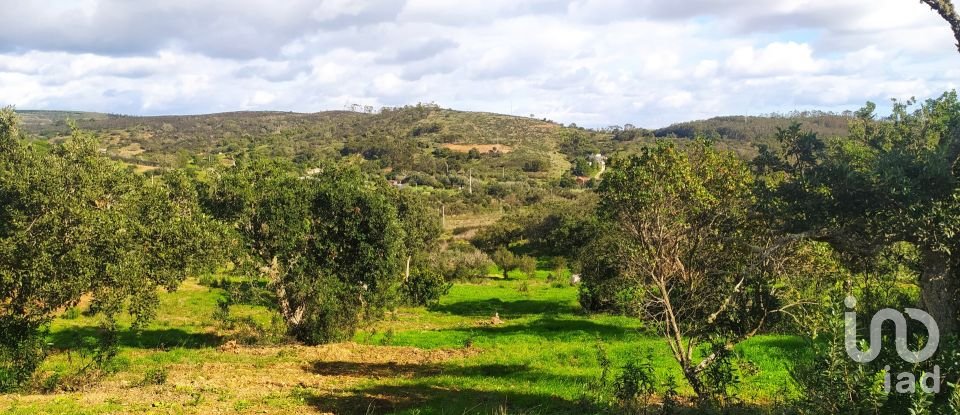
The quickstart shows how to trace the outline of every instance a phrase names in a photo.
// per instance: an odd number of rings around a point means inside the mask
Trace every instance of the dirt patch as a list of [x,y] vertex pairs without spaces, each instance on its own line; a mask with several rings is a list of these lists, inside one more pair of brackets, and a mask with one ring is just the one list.
[[145,165],[135,164],[134,165],[134,171],[138,173],[144,173],[159,169],[157,168],[159,167]]
[[448,143],[446,144],[442,144],[442,147],[455,151],[463,153],[466,153],[475,148],[481,153],[486,153],[495,152],[508,153],[512,151],[512,147],[500,144],[456,144]]
[[141,147],[139,143],[134,142],[121,148],[117,149],[115,153],[120,156],[128,158],[136,156],[141,154],[146,151]]
[[165,384],[141,386],[142,375],[123,372],[79,393],[43,395],[39,394],[0,396],[0,412],[14,408],[49,407],[65,400],[73,401],[77,407],[96,412],[98,408],[110,407],[105,412],[126,414],[145,413],[185,413],[208,414],[257,413],[287,414],[328,413],[327,405],[317,405],[322,402],[351,394],[350,389],[365,381],[387,377],[411,377],[441,373],[444,369],[443,362],[481,353],[475,348],[453,349],[426,349],[341,343],[314,347],[295,345],[264,347],[248,347],[233,345],[229,351],[203,350],[197,359],[204,363],[176,363],[165,366],[168,373]]

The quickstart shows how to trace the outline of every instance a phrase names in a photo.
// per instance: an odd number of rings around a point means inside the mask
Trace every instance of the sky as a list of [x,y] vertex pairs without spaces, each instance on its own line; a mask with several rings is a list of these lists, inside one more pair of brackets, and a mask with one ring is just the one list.
[[25,109],[81,110],[139,115],[190,114],[245,110],[319,111],[344,109],[349,104],[392,106],[431,102],[449,108],[529,116],[593,127],[628,124],[651,128],[719,115],[750,114],[816,109],[838,111],[860,108],[868,99],[888,108],[891,99],[931,98],[960,85],[960,57],[947,24],[916,0],[384,0],[0,0],[0,104]]

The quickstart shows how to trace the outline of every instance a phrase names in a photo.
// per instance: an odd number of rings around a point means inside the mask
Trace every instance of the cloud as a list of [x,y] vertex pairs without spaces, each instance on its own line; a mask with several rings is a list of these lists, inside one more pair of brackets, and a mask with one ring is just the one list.
[[649,127],[724,114],[752,114],[799,109],[855,109],[868,99],[884,104],[891,98],[928,97],[960,84],[960,61],[946,24],[921,4],[899,0],[786,0],[770,2],[739,0],[691,0],[683,3],[654,0],[495,0],[452,2],[444,0],[232,0],[140,2],[121,0],[50,0],[34,2],[9,2],[0,16],[0,104],[16,104],[19,108],[72,109],[139,114],[196,113],[246,109],[316,111],[342,108],[349,103],[378,106],[433,101],[447,107],[538,116],[591,127],[628,123]]
[[8,51],[40,50],[113,55],[131,55],[152,54],[164,49],[173,47],[217,57],[250,58],[274,55],[287,44],[317,31],[366,26],[393,20],[403,7],[402,0],[324,0],[320,2],[301,0],[274,2],[247,0],[214,0],[210,1],[170,0],[159,2],[142,2],[122,0],[97,0],[73,3],[56,1],[53,5],[37,2],[11,2],[4,5],[4,13],[0,14],[0,47]]
[[445,51],[456,48],[459,44],[452,40],[444,38],[433,38],[426,40],[417,42],[407,45],[392,53],[387,53],[383,56],[377,59],[377,63],[385,63],[392,64],[416,62],[433,57]]
[[783,43],[775,42],[758,49],[751,46],[742,47],[735,50],[725,62],[725,70],[735,77],[766,76],[778,76],[820,72],[826,65],[813,57],[813,50],[809,45],[792,42]]

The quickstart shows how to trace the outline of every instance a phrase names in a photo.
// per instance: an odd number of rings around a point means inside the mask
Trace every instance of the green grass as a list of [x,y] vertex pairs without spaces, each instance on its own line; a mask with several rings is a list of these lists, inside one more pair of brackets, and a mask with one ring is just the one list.
[[[423,348],[457,348],[469,344],[483,350],[482,354],[441,368],[419,371],[414,378],[373,383],[356,391],[359,395],[373,396],[385,393],[384,387],[396,389],[396,393],[419,393],[429,398],[425,406],[398,413],[444,413],[444,409],[458,413],[483,401],[487,412],[496,408],[496,397],[508,399],[515,407],[533,409],[538,413],[578,413],[585,409],[581,400],[589,383],[598,379],[601,372],[598,362],[597,345],[602,344],[613,363],[615,376],[628,361],[635,360],[650,351],[654,357],[654,370],[661,382],[671,376],[683,385],[682,375],[665,342],[647,330],[639,319],[617,316],[584,314],[577,303],[577,288],[568,286],[558,287],[534,279],[527,293],[517,290],[524,280],[490,281],[477,284],[457,284],[436,307],[405,310],[394,319],[382,322],[375,327],[358,333],[355,340],[372,344],[385,343]],[[741,398],[760,404],[783,398],[783,393],[794,394],[789,377],[790,362],[804,345],[800,339],[788,336],[759,336],[739,346],[738,350],[757,370],[741,374],[743,383],[736,389]],[[501,326],[477,325],[489,319],[495,312],[505,321]],[[462,402],[445,392],[448,387],[462,392]],[[689,388],[681,387],[681,393],[690,394]],[[424,326],[418,329],[408,329],[412,326]]]
[[[177,292],[162,295],[158,318],[141,332],[122,331],[118,371],[103,379],[99,399],[85,391],[62,395],[28,396],[23,399],[0,396],[0,409],[15,413],[113,413],[117,412],[202,413],[213,411],[260,413],[302,413],[305,409],[338,413],[368,413],[435,414],[488,413],[584,414],[604,411],[589,400],[589,386],[599,378],[598,344],[603,346],[612,363],[612,377],[628,362],[652,352],[655,374],[661,382],[673,376],[681,386],[681,393],[690,395],[666,344],[635,318],[585,314],[578,305],[576,287],[543,281],[547,271],[540,271],[535,278],[490,279],[472,283],[458,283],[435,307],[402,308],[355,334],[354,341],[375,355],[360,358],[314,357],[308,349],[289,346],[229,354],[216,350],[223,340],[216,335],[212,317],[220,291],[188,282]],[[759,336],[736,348],[754,369],[742,374],[737,396],[759,406],[796,393],[789,384],[789,364],[803,347],[803,341],[791,336]],[[70,319],[59,319],[51,325],[50,341],[55,349],[64,350],[78,346],[97,332],[98,318],[71,312]],[[77,366],[82,357],[57,352],[43,365],[45,373],[66,372]],[[403,359],[406,347],[451,354],[447,359]],[[234,387],[230,377],[246,370],[263,376],[251,385]],[[269,314],[263,307],[243,306],[237,312],[262,319]],[[268,382],[289,377],[288,386],[266,390]],[[377,357],[377,353],[399,353],[397,361]],[[498,313],[503,324],[489,324],[494,313]],[[321,379],[317,385],[305,384],[302,379]],[[144,379],[159,379],[162,371],[164,382],[144,382]],[[214,386],[203,382],[224,378]],[[85,404],[76,404],[83,399],[93,400]],[[293,372],[276,372],[293,367]]]

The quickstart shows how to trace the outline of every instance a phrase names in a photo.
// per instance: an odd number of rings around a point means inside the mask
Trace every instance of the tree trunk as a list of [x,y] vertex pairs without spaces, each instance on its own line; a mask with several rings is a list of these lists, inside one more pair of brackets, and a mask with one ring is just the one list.
[[704,385],[698,375],[696,368],[692,364],[688,364],[683,367],[683,373],[686,380],[693,390],[699,402],[704,403],[709,400],[709,396]]
[[404,282],[408,281],[410,276],[410,268],[412,257],[411,255],[408,255],[406,261],[405,271],[404,278]]
[[935,320],[942,335],[957,334],[958,303],[960,302],[957,279],[954,274],[955,270],[949,255],[941,252],[926,251],[922,253],[921,264],[922,268],[920,277],[921,297],[926,310]]

